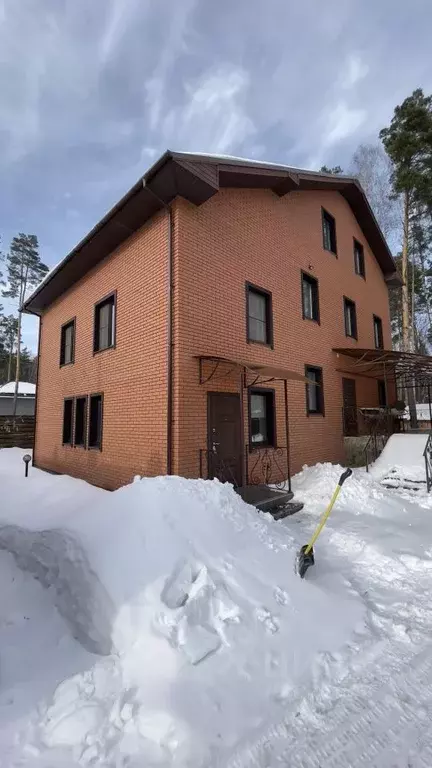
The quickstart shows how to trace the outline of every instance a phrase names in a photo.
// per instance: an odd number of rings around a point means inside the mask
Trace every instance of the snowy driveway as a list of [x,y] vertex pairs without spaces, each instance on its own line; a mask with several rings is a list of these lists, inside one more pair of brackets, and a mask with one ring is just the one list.
[[[0,543],[10,541],[11,525],[21,530],[13,539],[20,564],[38,574],[48,589],[18,568],[9,552],[0,550],[0,768],[48,768],[173,766],[177,768],[275,768],[292,765],[307,768],[432,768],[432,503],[427,494],[383,489],[378,480],[358,470],[347,484],[316,547],[316,564],[302,582],[294,572],[295,551],[306,542],[336,483],[341,468],[324,465],[308,469],[295,478],[296,497],[306,502],[304,512],[278,523],[248,507],[229,488],[218,483],[162,478],[138,482],[111,495],[69,478],[57,478],[33,470],[27,483],[21,477],[21,452],[0,450],[1,509]],[[112,643],[112,652],[102,657],[85,650],[79,629],[88,625],[90,606],[95,606],[92,628]],[[106,599],[111,607],[108,614],[98,604]],[[58,589],[68,573],[68,590]],[[39,537],[55,528],[56,536]]]

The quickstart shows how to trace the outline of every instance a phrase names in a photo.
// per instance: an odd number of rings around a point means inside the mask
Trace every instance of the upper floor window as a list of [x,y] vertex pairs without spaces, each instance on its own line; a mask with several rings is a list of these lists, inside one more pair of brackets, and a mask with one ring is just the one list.
[[383,349],[384,347],[383,336],[382,319],[375,315],[373,316],[374,330],[374,341],[376,349]]
[[65,365],[74,362],[75,342],[75,318],[61,327],[60,359],[60,365]]
[[307,414],[320,414],[324,415],[324,402],[323,383],[322,368],[315,366],[305,366],[305,375],[308,380],[306,387],[306,408]]
[[312,276],[302,272],[302,302],[303,318],[312,320],[319,323],[319,304],[318,281]]
[[272,310],[271,293],[263,289],[247,283],[246,288],[247,314],[247,341],[260,343],[273,346]]
[[95,307],[94,326],[94,352],[105,350],[115,345],[115,319],[116,297],[115,292],[99,302]]
[[351,337],[357,340],[357,328],[356,307],[355,303],[351,300],[345,297],[344,298],[344,310],[345,328],[345,332],[346,336]]
[[334,217],[324,209],[322,209],[322,217],[323,239],[323,248],[337,255],[336,230],[336,225]]
[[365,268],[364,249],[362,244],[355,239],[354,240],[354,262],[355,270],[356,274],[365,278]]
[[250,389],[249,410],[250,434],[250,441],[251,447],[270,446],[275,446],[275,413],[274,390],[261,388],[263,389]]

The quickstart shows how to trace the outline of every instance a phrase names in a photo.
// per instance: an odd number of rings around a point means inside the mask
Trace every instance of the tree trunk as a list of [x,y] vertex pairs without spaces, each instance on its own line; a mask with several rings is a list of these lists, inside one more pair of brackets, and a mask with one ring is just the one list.
[[17,345],[16,358],[16,365],[15,386],[13,404],[13,417],[16,417],[18,394],[20,374],[20,358],[21,336],[21,323],[22,313],[19,309],[18,316]]
[[13,348],[13,344],[11,341],[11,345],[9,351],[8,362],[7,381],[10,382],[12,377],[12,366]]
[[[404,352],[408,352],[412,351],[410,342],[409,305],[408,265],[409,225],[409,194],[406,189],[404,196],[404,211],[403,234],[402,263],[402,278],[403,282],[402,291],[402,348]],[[418,425],[415,396],[415,381],[414,380],[407,382],[406,393],[410,415],[410,424],[412,429],[417,429]]]

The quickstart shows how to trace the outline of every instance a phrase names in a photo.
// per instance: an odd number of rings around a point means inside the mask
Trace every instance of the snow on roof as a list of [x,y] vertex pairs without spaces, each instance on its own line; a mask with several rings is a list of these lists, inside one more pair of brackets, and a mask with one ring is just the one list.
[[[31,395],[35,396],[36,390],[36,385],[32,383],[20,381],[19,384],[18,393],[21,395]],[[0,387],[0,396],[14,394],[15,388],[15,383],[16,382],[12,381],[7,383]]]
[[[416,404],[417,416],[418,421],[430,421],[430,417],[429,404]],[[410,419],[409,407],[405,408],[404,419]]]

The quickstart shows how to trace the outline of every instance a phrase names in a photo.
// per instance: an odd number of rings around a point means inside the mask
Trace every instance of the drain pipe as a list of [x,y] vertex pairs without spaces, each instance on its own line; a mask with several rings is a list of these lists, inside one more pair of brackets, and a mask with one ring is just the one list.
[[172,442],[173,398],[173,286],[173,218],[171,205],[167,203],[156,194],[147,184],[144,177],[142,184],[144,188],[150,192],[153,196],[166,210],[168,223],[167,238],[168,261],[167,270],[167,299],[168,307],[167,330],[167,419],[166,442],[166,475],[172,475]]

